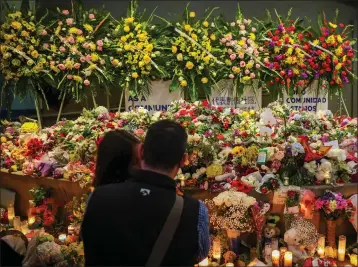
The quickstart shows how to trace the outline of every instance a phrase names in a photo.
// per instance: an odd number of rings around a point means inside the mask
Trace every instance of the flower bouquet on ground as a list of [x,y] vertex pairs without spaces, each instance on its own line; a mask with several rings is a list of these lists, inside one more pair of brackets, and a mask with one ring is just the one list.
[[113,38],[110,43],[110,51],[111,55],[110,59],[112,72],[119,74],[119,81],[118,82],[122,92],[119,108],[120,110],[125,89],[128,89],[130,96],[135,97],[149,96],[151,90],[150,85],[152,77],[159,78],[166,77],[167,75],[162,66],[163,62],[161,59],[162,55],[161,48],[157,45],[157,40],[154,36],[156,29],[152,24],[153,12],[148,19],[143,19],[143,14],[138,14],[137,9],[138,5],[136,0],[132,0],[128,9],[127,16],[115,22],[113,34]]
[[170,33],[168,36],[162,33],[162,37],[159,41],[160,45],[167,49],[171,49],[171,53],[167,63],[167,67],[173,70],[170,88],[170,92],[179,88],[193,101],[197,100],[200,93],[207,97],[211,95],[211,89],[215,84],[216,70],[216,66],[222,64],[217,57],[221,52],[217,47],[218,41],[215,26],[210,18],[213,12],[216,8],[211,9],[206,12],[204,19],[197,19],[195,12],[189,10],[188,4],[183,15],[183,20],[174,24],[161,18],[167,24],[167,28],[162,31]]
[[251,208],[251,213],[252,215],[255,228],[255,231],[257,239],[257,245],[256,250],[257,254],[257,258],[261,258],[262,249],[262,245],[263,239],[262,241],[263,233],[263,229],[265,225],[266,221],[266,215],[268,212],[270,208],[270,203],[256,202]]
[[338,219],[343,218],[348,218],[349,220],[353,219],[356,209],[352,203],[350,199],[345,199],[340,192],[333,192],[327,190],[324,195],[315,200],[315,209],[322,210],[324,214],[327,221],[327,241],[329,246],[335,248],[336,246],[335,233],[336,235],[336,223]]
[[[7,14],[4,22],[1,26],[0,31],[0,72],[4,78],[4,82],[2,85],[1,96],[14,94],[22,99],[29,95],[34,99],[39,123],[41,128],[41,123],[39,109],[39,99],[42,98],[47,106],[43,83],[44,80],[51,81],[52,77],[49,72],[49,62],[47,58],[47,54],[41,46],[43,37],[48,35],[42,24],[44,17],[37,21],[35,19],[35,15],[30,11],[24,14],[19,11]],[[8,110],[11,110],[11,102],[9,98],[8,103]],[[29,94],[28,87],[29,82],[31,85]],[[10,91],[4,95],[4,89]]]
[[255,198],[249,196],[244,193],[235,191],[226,191],[221,193],[216,197],[211,200],[206,200],[211,216],[210,217],[210,223],[213,225],[214,229],[224,229],[227,231],[228,237],[230,241],[230,250],[234,252],[238,255],[239,253],[239,237],[241,232],[250,232],[254,231],[252,217],[250,214],[250,209],[256,202]]

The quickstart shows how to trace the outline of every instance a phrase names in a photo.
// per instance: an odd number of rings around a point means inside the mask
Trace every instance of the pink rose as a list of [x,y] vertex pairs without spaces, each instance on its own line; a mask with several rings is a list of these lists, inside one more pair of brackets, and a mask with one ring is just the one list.
[[66,18],[66,24],[70,26],[71,25],[73,24],[73,19],[72,18],[68,18],[67,20]]
[[255,66],[256,68],[260,68],[260,64],[256,64]]
[[222,42],[220,43],[224,43],[222,44],[226,43],[227,39],[226,41],[226,38],[222,38],[220,41]]
[[68,39],[68,40],[72,45],[75,41],[75,40],[71,35]]
[[230,59],[233,60],[236,58],[236,53],[235,55],[234,53],[230,55]]
[[23,163],[23,170],[22,170],[25,175],[32,175],[34,171],[35,167],[35,164],[33,162],[29,162],[27,161]]
[[226,42],[226,46],[230,46],[231,45],[230,42]]
[[40,33],[44,36],[47,35],[47,31],[45,30],[44,30]]
[[58,66],[60,70],[65,70],[66,68],[64,64],[59,64]]
[[259,56],[259,52],[255,51],[257,52],[254,52],[254,56],[257,57]]
[[253,31],[251,32],[256,32],[256,28],[253,27],[251,30]]
[[240,25],[240,30],[245,30],[245,26],[244,25]]
[[231,54],[233,53],[232,49],[228,49],[228,53]]
[[274,154],[274,159],[276,159],[280,161],[284,158],[285,155],[283,151],[279,151]]
[[79,69],[81,66],[81,64],[79,63],[75,63],[74,66],[75,69]]
[[63,25],[62,21],[58,21],[58,25]]
[[245,67],[246,65],[247,64],[243,61],[240,62],[240,67]]
[[94,18],[95,20],[95,15],[91,13],[90,15],[89,13],[89,19],[93,20]]
[[250,78],[254,79],[256,77],[254,73],[251,73],[250,76]]
[[229,41],[233,40],[232,39],[232,35],[230,34],[228,35],[227,35],[226,39]]
[[234,66],[232,67],[232,71],[234,71],[238,68],[235,66]]
[[239,54],[239,58],[242,59],[244,58],[244,54]]
[[101,46],[97,46],[97,51],[102,51],[103,49],[103,47]]
[[77,30],[77,35],[82,35],[83,33],[84,32],[80,29]]
[[234,77],[233,73],[232,75],[231,73],[229,76],[230,79],[233,79]]
[[82,46],[83,48],[88,49],[89,48],[89,44],[88,43],[84,43]]
[[247,44],[244,44],[243,47],[245,49],[248,47]]
[[248,39],[245,37],[241,37],[241,40],[246,41]]
[[50,65],[55,65],[55,61],[50,61]]
[[91,55],[86,55],[86,58],[89,62],[92,58]]
[[69,15],[69,11],[67,10],[62,10],[62,14],[65,15]]
[[61,46],[59,48],[60,53],[61,52],[66,52],[66,51],[65,47]]
[[103,45],[103,41],[102,40],[98,40],[97,43],[97,45],[102,47]]
[[264,58],[264,62],[267,63],[269,62],[269,60],[266,56],[266,58]]
[[80,60],[83,64],[86,60],[84,59],[86,58],[82,56],[81,58],[80,56]]
[[83,82],[85,86],[86,86],[90,85],[90,81],[86,79],[87,80],[83,80],[85,81]]
[[73,75],[67,75],[67,79],[70,80],[72,80],[73,79]]
[[245,71],[246,76],[247,75],[251,73],[250,72],[247,68]]
[[249,20],[245,19],[243,20],[244,24],[247,24],[249,22],[247,21]]

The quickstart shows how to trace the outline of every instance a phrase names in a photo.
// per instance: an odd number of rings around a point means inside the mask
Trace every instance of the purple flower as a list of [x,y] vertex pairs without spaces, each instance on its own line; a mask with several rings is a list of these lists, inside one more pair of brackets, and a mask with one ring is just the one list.
[[16,130],[12,127],[7,127],[5,132],[11,135],[14,135],[15,131]]
[[211,137],[212,135],[213,134],[209,131],[206,131],[204,134],[205,137]]
[[308,78],[308,76],[304,71],[301,75],[302,78],[304,79]]
[[270,47],[274,47],[275,46],[274,42],[270,41],[269,43]]
[[51,175],[53,171],[53,166],[52,162],[40,162],[37,167],[37,169],[41,174],[42,178],[43,177],[51,176]]
[[280,31],[283,31],[284,29],[284,27],[281,23],[278,27],[279,32]]
[[272,69],[274,68],[274,64],[272,63],[271,62],[269,66],[271,70]]
[[292,75],[292,70],[290,68],[287,73],[289,74],[287,75]]

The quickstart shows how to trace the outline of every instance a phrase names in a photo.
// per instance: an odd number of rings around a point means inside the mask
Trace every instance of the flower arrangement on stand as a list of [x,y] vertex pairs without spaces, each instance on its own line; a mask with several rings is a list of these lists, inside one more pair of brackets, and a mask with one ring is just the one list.
[[169,90],[173,91],[179,88],[193,101],[199,99],[199,92],[203,94],[205,97],[209,97],[211,93],[211,89],[216,83],[216,69],[223,64],[217,57],[222,52],[218,48],[218,37],[215,26],[212,22],[211,15],[217,8],[210,9],[205,15],[203,19],[197,19],[195,11],[189,11],[189,5],[187,5],[183,15],[183,20],[174,24],[162,18],[161,18],[167,25],[171,32],[167,37],[163,34],[159,42],[161,46],[171,49],[171,53],[168,57],[168,62],[166,67],[173,70],[171,82]]
[[336,229],[336,223],[339,218],[344,218],[353,219],[355,214],[356,210],[350,199],[345,199],[341,193],[339,192],[326,191],[324,195],[316,199],[315,204],[315,210],[322,210],[327,221],[327,242],[330,247],[335,248],[336,246],[336,235],[335,237]]
[[137,12],[138,5],[136,0],[132,0],[128,9],[127,16],[115,22],[113,34],[113,38],[110,43],[111,55],[110,59],[111,63],[111,68],[114,73],[119,76],[119,85],[122,91],[122,94],[118,110],[119,113],[121,106],[123,97],[126,89],[128,89],[129,93],[132,97],[136,96],[140,97],[144,96],[146,97],[150,94],[151,90],[150,84],[153,77],[159,78],[168,76],[162,65],[163,61],[161,60],[162,52],[157,43],[158,41],[154,35],[156,31],[155,25],[152,24],[153,12],[148,19],[143,19],[143,15]]
[[[40,106],[39,99],[43,99],[47,105],[44,89],[44,80],[49,81],[53,79],[49,71],[49,63],[46,52],[41,46],[43,42],[42,38],[47,35],[47,32],[42,24],[44,17],[37,21],[35,19],[35,14],[30,11],[24,14],[18,10],[5,16],[5,20],[0,29],[0,39],[2,40],[0,44],[0,71],[4,78],[4,83],[2,86],[1,96],[14,94],[22,99],[29,95],[34,99],[37,115],[38,122],[41,129]],[[8,110],[10,113],[11,107],[11,103],[8,99]],[[29,83],[31,84],[30,92],[26,89]],[[3,89],[10,90],[5,95]]]

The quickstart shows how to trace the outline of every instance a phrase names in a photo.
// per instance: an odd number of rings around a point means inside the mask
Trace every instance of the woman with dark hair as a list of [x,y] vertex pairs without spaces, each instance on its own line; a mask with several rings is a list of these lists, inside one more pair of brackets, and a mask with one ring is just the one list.
[[107,133],[100,142],[98,149],[95,176],[93,186],[96,187],[107,184],[123,182],[128,178],[130,169],[139,164],[138,155],[138,146],[141,142],[135,137],[124,130],[115,130]]

